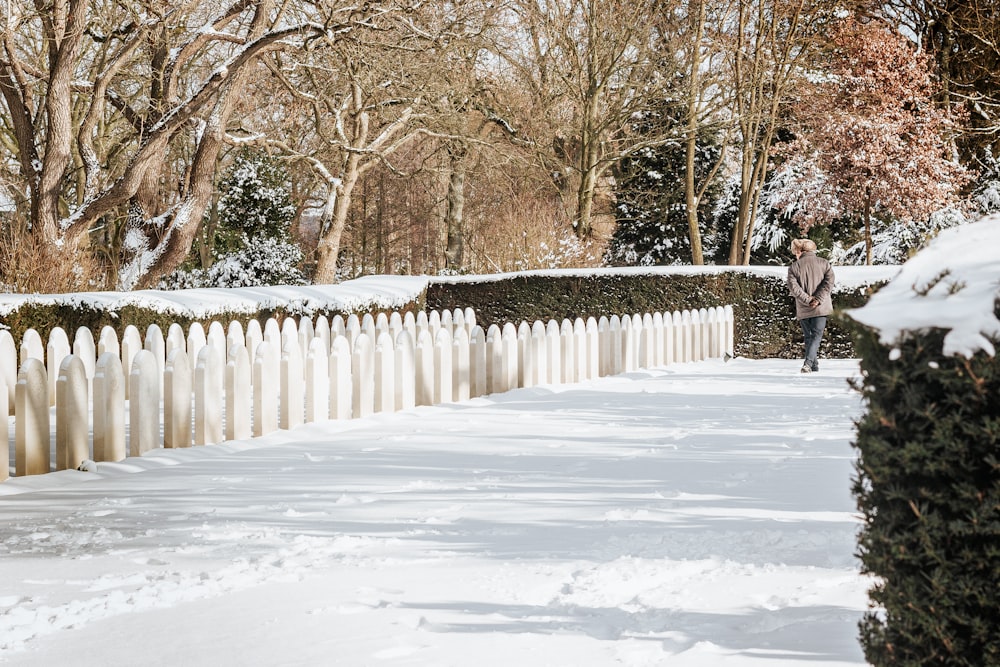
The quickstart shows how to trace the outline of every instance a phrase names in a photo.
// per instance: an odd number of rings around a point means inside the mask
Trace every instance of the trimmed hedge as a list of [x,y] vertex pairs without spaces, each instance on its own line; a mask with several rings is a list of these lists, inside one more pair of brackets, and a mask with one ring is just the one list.
[[861,638],[867,660],[874,665],[957,665],[981,667],[1000,664],[1000,402],[1000,361],[981,352],[970,358],[941,356],[944,332],[937,330],[920,333],[898,345],[899,354],[879,342],[875,333],[859,325],[853,325],[864,377],[861,390],[868,410],[858,423],[855,447],[859,453],[853,491],[864,520],[858,546],[864,572],[877,578],[869,597],[878,611],[868,613],[860,624]]
[[[431,280],[425,294],[398,310],[439,310],[472,307],[479,322],[487,329],[491,324],[607,315],[679,311],[725,305],[734,306],[736,355],[754,358],[799,358],[802,353],[802,334],[794,316],[794,307],[782,279],[738,270],[692,275],[662,274],[589,274],[557,276],[527,274],[480,282],[451,282]],[[251,315],[244,313],[219,313],[207,320],[175,314],[166,314],[130,305],[114,311],[88,307],[85,303],[53,305],[26,304],[0,319],[0,327],[8,327],[17,342],[28,328],[35,328],[45,339],[51,329],[59,325],[71,335],[79,326],[87,326],[95,335],[108,324],[120,333],[128,323],[143,331],[154,322],[166,333],[170,323],[176,322],[186,328],[196,320],[206,327],[214,319],[222,322],[258,320],[262,324],[269,318],[299,317],[304,313],[270,309]],[[850,332],[835,316],[826,329],[821,356],[833,358],[852,358],[856,356]],[[871,290],[865,288],[854,292],[836,291],[833,302],[838,309],[858,307],[866,302]],[[351,315],[348,311],[310,311],[311,316]],[[359,315],[377,310],[355,312]]]
[[[426,300],[428,309],[474,308],[478,322],[486,326],[524,320],[598,317],[602,315],[673,311],[733,305],[735,318],[735,354],[752,358],[800,358],[803,351],[802,332],[795,318],[795,310],[783,279],[745,272],[734,271],[699,275],[627,274],[596,274],[576,276],[519,276],[488,282],[431,283],[427,291]],[[850,329],[835,316],[830,321],[825,334],[821,355],[832,358],[852,358],[856,356]],[[861,307],[873,291],[867,288],[855,291],[838,291],[833,295],[836,309]]]
[[282,310],[263,310],[253,315],[242,313],[221,313],[209,319],[202,319],[175,313],[164,313],[131,305],[113,311],[89,307],[84,304],[74,304],[42,305],[29,303],[0,318],[0,328],[8,328],[15,341],[20,341],[27,329],[32,328],[41,333],[44,342],[50,330],[56,327],[62,327],[70,337],[71,342],[76,329],[85,325],[97,337],[104,326],[112,326],[120,336],[127,325],[135,325],[143,334],[151,324],[156,324],[166,336],[171,323],[177,323],[186,329],[197,320],[206,328],[214,320],[227,323],[235,319],[244,323],[256,318],[262,325],[272,316],[280,322],[284,317],[301,315],[297,313],[288,313]]

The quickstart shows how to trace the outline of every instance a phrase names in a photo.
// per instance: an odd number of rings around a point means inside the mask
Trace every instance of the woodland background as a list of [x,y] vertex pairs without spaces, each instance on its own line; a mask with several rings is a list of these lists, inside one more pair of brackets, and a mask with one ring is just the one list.
[[824,0],[394,0],[386,2],[242,0],[223,7],[205,0],[66,0],[54,3],[0,0],[0,286],[4,292],[29,292],[333,282],[365,274],[485,273],[544,268],[677,264],[784,264],[788,239],[806,232],[837,264],[900,263],[941,229],[975,220],[1000,207],[1000,11],[992,0],[891,0],[887,2],[832,2]]

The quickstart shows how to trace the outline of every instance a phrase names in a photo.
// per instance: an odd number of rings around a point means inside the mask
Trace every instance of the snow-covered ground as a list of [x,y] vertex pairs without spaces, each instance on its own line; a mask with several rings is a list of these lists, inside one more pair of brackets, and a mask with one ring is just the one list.
[[21,666],[220,665],[601,666],[863,665],[855,627],[866,606],[867,585],[853,556],[858,525],[851,494],[853,422],[863,407],[847,380],[859,371],[856,361],[823,361],[822,372],[800,376],[797,361],[734,359],[664,367],[563,386],[546,386],[345,422],[314,424],[255,440],[182,450],[161,450],[90,472],[67,471],[0,483],[0,664]]

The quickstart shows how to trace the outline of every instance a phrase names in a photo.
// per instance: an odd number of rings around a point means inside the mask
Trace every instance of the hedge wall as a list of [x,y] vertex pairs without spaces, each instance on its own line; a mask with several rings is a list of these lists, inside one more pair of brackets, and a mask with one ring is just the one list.
[[[795,318],[794,306],[783,279],[745,272],[733,271],[700,275],[628,274],[598,274],[575,276],[520,276],[489,282],[432,283],[427,290],[427,307],[433,309],[474,308],[478,322],[486,327],[511,321],[556,319],[663,311],[679,311],[730,304],[734,307],[736,355],[754,358],[799,358],[802,354],[802,332]],[[855,350],[850,330],[837,316],[830,320],[820,355],[833,358],[855,358]],[[858,308],[867,301],[872,289],[839,291],[834,294],[835,309]]]
[[941,356],[944,332],[936,330],[920,333],[900,344],[897,353],[879,342],[874,332],[855,324],[856,341],[862,360],[863,384],[860,388],[868,410],[859,422],[855,446],[859,454],[853,491],[864,520],[858,548],[864,572],[876,578],[870,597],[879,612],[869,613],[861,623],[861,638],[867,660],[874,665],[957,665],[975,667],[1000,665],[1000,389],[1000,361],[981,352],[970,358]]
[[[735,312],[736,355],[754,358],[798,358],[802,352],[802,334],[794,318],[794,307],[782,279],[748,272],[724,272],[692,275],[602,273],[559,276],[528,274],[481,282],[452,282],[430,279],[426,293],[399,310],[474,308],[479,323],[485,325],[527,321],[663,311],[675,311],[732,304]],[[161,313],[130,305],[113,312],[79,304],[43,305],[27,303],[0,319],[0,327],[8,328],[17,342],[28,328],[35,328],[45,339],[52,328],[58,326],[72,334],[78,326],[87,326],[95,335],[108,324],[120,332],[129,323],[143,331],[154,322],[165,332],[173,321],[187,328],[195,320],[207,327],[210,321],[182,315]],[[850,359],[856,356],[849,331],[835,316],[826,330],[821,356]],[[258,319],[262,324],[269,318],[300,317],[303,313],[269,309],[251,316],[244,313],[217,313],[212,319],[221,321]],[[852,292],[838,291],[833,295],[836,308],[858,307],[868,300],[869,288]],[[348,316],[350,312],[314,310],[309,315]]]

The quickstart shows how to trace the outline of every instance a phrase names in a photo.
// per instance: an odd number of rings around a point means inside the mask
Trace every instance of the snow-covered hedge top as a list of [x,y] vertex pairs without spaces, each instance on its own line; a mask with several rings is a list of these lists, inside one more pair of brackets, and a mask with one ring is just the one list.
[[[626,267],[599,269],[552,269],[481,275],[462,275],[434,277],[429,280],[436,283],[483,282],[504,280],[520,276],[551,276],[556,277],[602,275],[708,275],[724,273],[745,273],[771,277],[784,281],[787,276],[787,266],[746,266],[712,265],[703,266],[679,265],[678,266]],[[900,266],[834,266],[836,281],[835,291],[847,291],[888,281],[899,272]]]
[[[420,276],[368,276],[331,285],[188,289],[175,291],[141,290],[129,292],[88,292],[72,294],[42,295],[0,294],[0,318],[25,304],[87,306],[94,309],[115,312],[126,306],[134,306],[165,314],[207,319],[222,313],[254,313],[264,309],[279,309],[306,314],[326,310],[349,312],[361,312],[370,309],[399,309],[414,301],[432,283],[481,282],[497,281],[520,276],[668,275],[715,274],[725,272],[743,272],[768,276],[784,280],[788,270],[784,267],[673,266],[669,267],[637,267],[606,269],[569,269],[481,275],[436,277]],[[899,266],[863,267],[835,267],[838,289],[851,289],[889,280],[899,270]]]
[[369,276],[333,285],[249,287],[241,288],[205,288],[170,291],[140,290],[129,292],[90,292],[54,295],[32,295],[10,294],[0,295],[0,318],[26,303],[41,304],[87,305],[98,310],[116,311],[126,306],[135,306],[170,315],[181,315],[199,319],[207,319],[222,313],[254,313],[264,309],[280,309],[307,314],[323,310],[341,310],[347,312],[358,312],[371,308],[391,310],[401,308],[410,303],[426,289],[428,278],[419,276]]
[[883,344],[894,345],[911,333],[937,328],[947,330],[942,354],[970,356],[981,350],[992,356],[996,353],[991,339],[1000,339],[1000,322],[994,313],[996,302],[1000,295],[1000,214],[994,214],[977,222],[943,231],[923,250],[904,264],[896,277],[872,297],[865,306],[847,312],[853,319],[878,331]]

